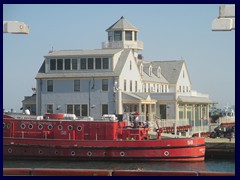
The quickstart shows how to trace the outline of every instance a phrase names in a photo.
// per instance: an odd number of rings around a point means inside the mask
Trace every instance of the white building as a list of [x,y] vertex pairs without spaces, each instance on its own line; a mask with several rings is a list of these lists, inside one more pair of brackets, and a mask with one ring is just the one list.
[[209,105],[211,102],[208,95],[199,93],[191,89],[191,83],[185,60],[167,61],[146,61],[138,52],[143,49],[143,42],[138,40],[138,34],[139,30],[122,17],[106,30],[108,34],[108,41],[101,44],[103,49],[87,50],[73,50],[51,51],[45,56],[45,59],[36,77],[37,83],[36,110],[38,115],[46,113],[72,113],[78,116],[91,116],[95,118],[99,118],[104,114],[108,114],[138,111],[148,119],[153,120],[156,116],[162,119],[169,119],[186,120],[191,124],[199,124],[199,119],[208,118]]

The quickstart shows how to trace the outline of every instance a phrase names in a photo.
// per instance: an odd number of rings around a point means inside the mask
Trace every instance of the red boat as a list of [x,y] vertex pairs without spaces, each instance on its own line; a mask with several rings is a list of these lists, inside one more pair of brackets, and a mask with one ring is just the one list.
[[[162,128],[157,129],[157,138],[153,139],[149,139],[149,127],[140,122],[132,121],[132,127],[128,120],[117,120],[112,116],[105,116],[103,120],[82,120],[62,114],[45,114],[44,116],[18,115],[9,115],[3,114],[3,152],[4,158],[16,159],[21,158],[27,159],[70,160],[126,160],[161,161],[203,161],[205,157],[205,139],[200,137],[184,138],[161,138]],[[139,116],[135,115],[132,119],[134,120]]]

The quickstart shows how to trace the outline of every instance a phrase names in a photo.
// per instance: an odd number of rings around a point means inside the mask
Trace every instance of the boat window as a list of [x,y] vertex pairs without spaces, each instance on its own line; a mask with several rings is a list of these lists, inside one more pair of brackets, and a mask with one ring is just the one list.
[[11,125],[9,124],[7,124],[7,129],[10,129]]
[[31,129],[33,129],[33,125],[31,124],[29,124],[28,128]]
[[71,155],[74,156],[75,156],[75,151],[71,151]]
[[58,130],[62,130],[63,128],[63,126],[62,125],[58,125]]
[[81,131],[82,129],[81,125],[80,127],[79,125],[77,128],[78,131]]
[[48,129],[51,130],[52,130],[53,126],[50,124],[49,126],[48,124]]
[[26,127],[27,126],[23,123],[22,125],[21,123],[21,129],[25,129]]
[[43,125],[41,124],[39,124],[38,127],[39,130],[42,130],[43,129]]
[[3,128],[5,128],[5,123],[3,123]]
[[73,130],[73,126],[72,125],[68,125],[68,130]]

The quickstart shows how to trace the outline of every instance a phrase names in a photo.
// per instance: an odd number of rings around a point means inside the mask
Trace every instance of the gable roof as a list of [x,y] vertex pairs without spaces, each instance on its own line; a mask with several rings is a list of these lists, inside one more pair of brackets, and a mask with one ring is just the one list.
[[155,66],[160,65],[161,69],[161,72],[164,77],[165,77],[168,82],[172,84],[176,84],[178,80],[182,67],[185,62],[184,60],[175,60],[171,61],[153,61],[153,66]]
[[139,31],[137,28],[130,23],[122,16],[119,20],[107,29],[106,28],[107,33],[108,31],[117,30],[130,30]]

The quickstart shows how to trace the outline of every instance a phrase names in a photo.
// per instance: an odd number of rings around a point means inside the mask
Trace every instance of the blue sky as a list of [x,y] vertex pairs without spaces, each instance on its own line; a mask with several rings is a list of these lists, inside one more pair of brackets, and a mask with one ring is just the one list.
[[195,4],[191,5],[184,4],[180,5],[154,4],[106,5],[85,5],[81,4],[77,5],[29,5],[25,4],[13,5],[14,4],[6,5],[3,5],[3,21],[22,21],[28,24],[30,28],[30,34],[26,35],[3,34],[3,108],[10,110],[12,108],[18,112],[22,105],[21,101],[27,96],[32,94],[31,88],[36,85],[35,77],[48,51],[52,49],[57,50],[84,49],[100,49],[102,42],[107,40],[107,34],[105,30],[118,20],[122,16],[139,29],[138,39],[144,42],[144,50],[140,52],[146,60],[178,60],[183,59],[186,61],[192,84],[192,89],[202,93],[206,93],[210,95],[210,99],[219,103],[218,106],[222,107],[235,104],[235,31],[219,32],[215,32],[211,31],[211,21],[219,15],[219,4],[203,4],[199,5]]

